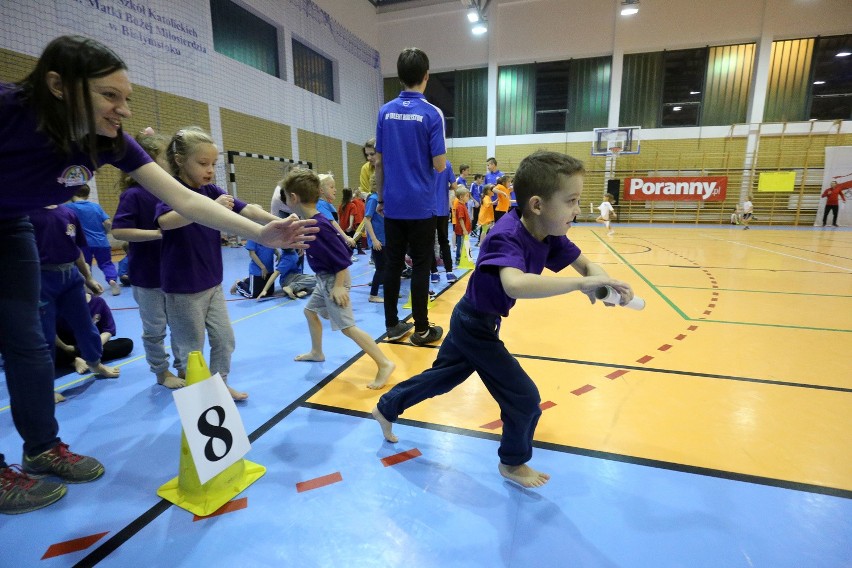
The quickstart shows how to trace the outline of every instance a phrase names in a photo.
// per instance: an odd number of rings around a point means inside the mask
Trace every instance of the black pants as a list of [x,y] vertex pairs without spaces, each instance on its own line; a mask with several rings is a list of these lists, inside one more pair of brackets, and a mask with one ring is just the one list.
[[411,290],[412,310],[416,331],[423,332],[428,331],[428,298],[430,266],[434,256],[435,217],[414,220],[402,219],[393,219],[385,217],[386,244],[385,251],[387,263],[383,285],[385,298],[384,306],[386,327],[390,328],[399,323],[397,301],[400,289],[400,281],[407,248],[412,260]]
[[[108,341],[103,347],[103,353],[100,361],[105,362],[126,357],[133,351],[133,341],[128,338],[116,338]],[[67,353],[61,349],[57,349],[55,363],[57,369],[65,367],[73,366],[74,358],[80,355],[75,347],[75,354]],[[68,345],[73,345],[73,343],[62,340]]]
[[[448,238],[449,232],[449,216],[436,216],[437,239],[441,258],[443,262],[445,270],[449,273],[453,270],[452,255]],[[437,263],[433,254],[432,272],[437,272]]]
[[839,205],[826,205],[824,211],[823,220],[822,222],[823,226],[826,226],[829,212],[833,212],[833,225],[837,227],[837,218],[839,210]]

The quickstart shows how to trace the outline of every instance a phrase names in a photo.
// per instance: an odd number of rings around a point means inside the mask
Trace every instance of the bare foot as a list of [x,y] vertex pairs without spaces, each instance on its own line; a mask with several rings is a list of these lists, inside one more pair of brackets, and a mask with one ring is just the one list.
[[395,369],[395,363],[389,360],[378,365],[378,371],[374,381],[366,386],[367,388],[374,389],[380,389],[384,387],[389,377]]
[[231,287],[229,291],[231,295],[236,295],[237,293],[237,284],[239,281],[238,279]]
[[65,401],[67,399],[63,395],[57,392],[54,392],[54,400],[56,404],[60,403]]
[[392,430],[393,424],[383,416],[377,407],[374,407],[371,412],[372,416],[378,421],[381,427],[384,438],[388,441],[394,443],[398,442],[398,438],[393,434]]
[[237,391],[228,385],[226,385],[230,394],[235,401],[242,401],[248,399],[248,393]]
[[307,291],[302,290],[296,293],[297,298],[301,298],[300,299],[305,297],[309,294],[308,293]]
[[97,365],[89,365],[89,369],[96,377],[103,378],[118,378],[120,374],[120,367],[108,367],[99,362]]
[[75,369],[78,374],[84,374],[89,371],[89,367],[87,363],[83,359],[79,357],[75,357],[74,365]]
[[322,362],[325,360],[324,354],[311,351],[311,352],[299,355],[294,358],[295,361]]
[[524,487],[530,488],[543,486],[550,479],[550,475],[533,469],[525,464],[514,466],[510,466],[500,463],[498,467],[500,474],[504,477]]
[[167,370],[157,374],[157,383],[170,389],[175,389],[184,387],[186,384],[185,380],[173,374],[168,370]]
[[297,299],[297,297],[293,290],[288,286],[282,287],[282,291],[291,299]]

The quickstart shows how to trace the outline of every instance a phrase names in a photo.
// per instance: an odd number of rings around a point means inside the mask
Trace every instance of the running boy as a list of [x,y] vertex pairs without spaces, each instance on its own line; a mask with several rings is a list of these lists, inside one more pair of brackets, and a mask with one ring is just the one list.
[[604,224],[608,231],[608,236],[612,236],[616,232],[611,227],[611,220],[616,218],[617,215],[612,205],[613,196],[607,192],[600,206],[598,207],[600,214],[596,220],[596,222]]
[[311,338],[311,351],[294,357],[296,361],[325,361],[322,349],[322,326],[320,316],[330,320],[332,330],[340,330],[370,356],[377,365],[378,371],[373,382],[367,385],[370,389],[378,389],[384,386],[395,367],[394,363],[384,355],[374,340],[365,332],[356,326],[349,296],[351,281],[348,267],[352,264],[346,243],[332,225],[316,208],[320,193],[320,178],[311,170],[296,170],[286,177],[282,191],[285,195],[287,204],[299,217],[315,219],[320,230],[307,253],[308,263],[315,273],[317,281],[315,289],[304,311],[308,324]]
[[[380,425],[385,439],[391,442],[399,441],[392,431],[393,422],[408,408],[424,400],[450,391],[476,371],[499,406],[504,426],[498,454],[500,475],[524,487],[540,487],[551,477],[526,465],[531,457],[534,430],[541,413],[539,392],[534,383],[505,346],[498,335],[501,318],[507,316],[517,299],[550,297],[576,291],[583,292],[595,304],[595,289],[607,285],[619,291],[623,305],[633,297],[630,284],[610,278],[600,266],[588,260],[565,235],[571,221],[578,213],[584,170],[582,162],[563,154],[539,150],[521,161],[515,178],[518,206],[490,231],[481,247],[477,263],[464,296],[453,310],[448,333],[431,368],[397,385],[382,397],[372,413]],[[544,267],[557,273],[568,266],[574,268],[583,278],[541,277]]]

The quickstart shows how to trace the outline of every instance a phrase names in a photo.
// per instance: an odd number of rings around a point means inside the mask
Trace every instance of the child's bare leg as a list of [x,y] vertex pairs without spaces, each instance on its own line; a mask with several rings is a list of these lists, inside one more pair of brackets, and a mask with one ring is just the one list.
[[533,469],[527,465],[523,464],[516,466],[511,466],[500,463],[498,467],[500,474],[504,477],[524,487],[530,488],[543,486],[550,479],[550,475]]
[[377,365],[378,369],[376,376],[373,382],[367,385],[368,388],[375,389],[380,389],[385,385],[389,377],[395,368],[395,364],[391,360],[387,358],[373,339],[365,332],[356,326],[352,326],[342,330],[345,335],[351,339],[374,360]]
[[381,427],[384,438],[388,441],[394,443],[398,442],[398,438],[393,434],[392,430],[393,424],[384,417],[376,406],[372,409],[371,414],[379,423]]
[[87,365],[90,371],[95,375],[102,378],[116,378],[120,375],[120,371],[119,367],[108,367],[98,360],[97,362],[87,362]]
[[305,309],[304,313],[308,323],[311,340],[311,351],[307,353],[295,356],[294,360],[299,361],[310,361],[321,362],[325,360],[322,348],[322,324],[318,315],[313,311]]
[[157,383],[170,389],[175,389],[185,387],[185,379],[179,377],[175,375],[168,369],[157,374]]

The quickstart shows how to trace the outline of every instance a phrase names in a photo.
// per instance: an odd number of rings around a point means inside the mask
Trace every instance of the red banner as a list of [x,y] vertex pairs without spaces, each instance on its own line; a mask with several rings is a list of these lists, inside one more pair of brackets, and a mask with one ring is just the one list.
[[727,176],[710,176],[706,177],[633,177],[624,179],[624,192],[623,199],[627,200],[648,201],[723,201],[726,195],[727,183]]

